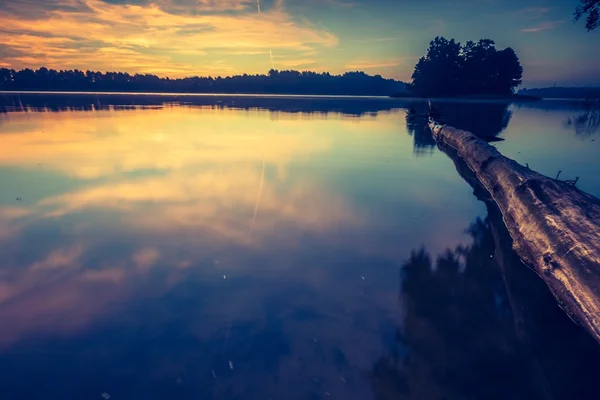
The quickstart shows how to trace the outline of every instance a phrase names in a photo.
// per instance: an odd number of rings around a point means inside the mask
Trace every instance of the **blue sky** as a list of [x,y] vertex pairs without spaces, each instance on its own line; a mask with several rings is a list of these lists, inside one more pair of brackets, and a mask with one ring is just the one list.
[[425,51],[430,40],[437,35],[455,38],[461,42],[486,38],[494,39],[499,47],[513,47],[524,65],[524,87],[559,85],[600,85],[600,32],[586,32],[582,22],[573,25],[572,16],[578,0],[433,0],[103,0],[0,0],[0,66],[16,68],[45,66],[58,69],[70,68],[151,73],[163,76],[224,75],[243,73],[264,73],[271,68],[340,72],[358,70],[409,81],[415,62]]

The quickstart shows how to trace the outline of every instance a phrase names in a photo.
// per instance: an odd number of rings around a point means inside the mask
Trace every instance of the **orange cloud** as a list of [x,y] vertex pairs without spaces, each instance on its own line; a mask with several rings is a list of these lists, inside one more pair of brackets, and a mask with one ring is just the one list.
[[555,29],[559,27],[566,21],[563,20],[559,20],[561,21],[554,21],[544,22],[537,25],[533,27],[529,28],[522,29],[522,32],[529,33],[536,33],[547,30],[551,30]]
[[355,61],[350,63],[346,65],[346,68],[354,70],[359,70],[381,68],[392,67],[396,67],[403,64],[406,60],[415,59],[419,57],[404,57],[400,58],[385,60],[375,60]]
[[[67,9],[58,8],[28,17],[22,16],[16,11],[0,11],[0,19],[3,29],[0,33],[0,40],[7,49],[8,56],[3,60],[16,68],[46,66],[50,68],[73,68],[99,70],[126,70],[130,72],[168,74],[172,76],[205,75],[235,71],[239,65],[216,63],[215,55],[229,52],[233,54],[253,53],[258,54],[272,50],[299,51],[317,51],[324,47],[336,46],[338,38],[326,31],[312,26],[307,22],[297,22],[286,12],[279,1],[273,9],[259,13],[249,7],[249,1],[237,0],[218,1],[212,0],[202,0],[196,6],[202,13],[192,15],[173,13],[164,2],[150,3],[143,5],[111,4],[96,0],[86,0]],[[255,61],[254,69],[263,72],[268,58],[259,64]],[[245,72],[251,72],[253,65],[245,64]],[[236,14],[224,13],[231,10],[239,10]]]
[[74,268],[78,267],[78,261],[84,251],[84,246],[80,243],[70,247],[57,249],[48,254],[44,259],[34,263],[30,266],[30,270],[66,269]]
[[151,267],[158,259],[160,255],[159,251],[153,247],[147,247],[134,254],[132,258],[135,264],[140,268],[145,269]]

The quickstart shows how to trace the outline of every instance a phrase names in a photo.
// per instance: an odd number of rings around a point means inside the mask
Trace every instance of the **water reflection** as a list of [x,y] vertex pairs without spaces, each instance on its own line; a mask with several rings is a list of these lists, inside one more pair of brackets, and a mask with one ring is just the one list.
[[[383,339],[401,319],[395,304],[395,272],[412,247],[424,242],[436,249],[463,242],[460,225],[464,219],[481,209],[460,184],[458,176],[437,165],[449,165],[446,157],[433,157],[418,175],[428,183],[415,186],[410,141],[395,113],[385,113],[348,120],[333,112],[316,119],[299,120],[286,113],[274,118],[270,111],[174,106],[125,110],[42,112],[9,112],[6,116],[0,155],[0,272],[0,355],[1,391],[9,397],[96,398],[105,391],[115,398],[305,398],[325,396],[325,392],[346,398],[368,398],[371,394],[363,373],[384,348]],[[441,207],[435,203],[444,192],[458,201]],[[433,228],[431,221],[449,215],[444,225]]]
[[[486,101],[482,102],[470,101],[435,100],[430,103],[440,116],[435,118],[441,123],[451,125],[458,128],[473,132],[482,137],[496,137],[507,128],[512,116],[512,112],[509,108],[510,102]],[[407,130],[414,140],[414,155],[431,155],[435,147],[435,142],[427,125],[426,117],[429,111],[429,104],[420,100],[411,103],[409,107],[410,113],[406,118]]]
[[600,100],[589,100],[582,103],[583,112],[576,116],[567,118],[566,123],[567,127],[572,127],[577,135],[586,137],[594,134],[600,131]]
[[451,148],[443,148],[455,163],[458,173],[475,189],[475,195],[487,204],[488,216],[485,220],[478,218],[467,228],[473,243],[440,254],[435,262],[425,248],[414,250],[400,271],[400,300],[404,313],[403,325],[396,332],[396,341],[387,354],[374,363],[370,376],[375,399],[481,399],[571,399],[594,399],[597,391],[595,376],[600,369],[600,349],[591,337],[569,320],[541,280],[523,265],[512,250],[512,243],[499,211],[468,167]]
[[[375,399],[508,399],[594,399],[597,391],[595,376],[600,367],[600,350],[595,342],[560,310],[545,285],[513,255],[499,213],[485,220],[476,219],[469,228],[473,243],[439,255],[434,263],[426,249],[415,250],[401,270],[400,302],[404,310],[403,326],[397,332],[397,342],[390,352],[375,363],[370,375]],[[540,326],[553,327],[549,332]]]
[[230,108],[247,110],[258,109],[290,113],[304,113],[316,116],[328,113],[336,113],[351,116],[373,115],[378,112],[404,107],[406,100],[373,97],[369,98],[354,97],[300,96],[287,96],[283,97],[270,95],[259,96],[237,95],[176,95],[145,94],[129,95],[104,93],[90,94],[57,94],[49,95],[41,93],[0,93],[0,113],[17,112],[31,110],[41,110],[53,112],[68,111],[89,111],[110,109],[115,110],[133,110],[141,108],[159,108],[182,105],[223,109]]
[[458,128],[473,132],[480,136],[488,136],[493,137],[497,136],[507,128],[512,116],[512,111],[509,109],[510,103],[497,101],[478,102],[474,101],[466,101],[468,102],[445,103],[435,104],[442,117],[441,122],[454,126]]
[[[376,360],[397,346],[399,359],[415,350],[405,337],[396,343],[396,327],[430,336],[431,327],[409,313],[424,309],[435,312],[428,298],[443,299],[446,322],[474,320],[480,298],[487,308],[492,291],[505,301],[497,273],[479,272],[469,277],[475,301],[454,302],[434,276],[415,274],[425,281],[422,295],[408,287],[398,303],[397,275],[407,259],[422,262],[426,253],[411,258],[411,250],[424,246],[429,254],[442,253],[446,248],[461,249],[461,265],[474,269],[465,257],[480,245],[482,259],[490,248],[463,232],[466,224],[486,214],[485,206],[471,193],[447,156],[431,146],[430,158],[413,158],[416,138],[411,138],[398,102],[376,99],[372,105],[359,105],[365,100],[279,99],[268,109],[165,104],[153,104],[121,110],[111,107],[82,111],[46,112],[51,103],[13,108],[2,116],[4,123],[0,141],[0,280],[0,393],[2,398],[96,398],[106,391],[113,398],[336,398],[361,399],[385,395],[387,386],[426,396],[429,385],[396,374],[385,357],[377,365],[373,384],[368,375]],[[514,337],[505,316],[495,322],[477,321],[468,337],[495,356],[513,355]],[[455,380],[463,385],[472,349],[457,333],[459,328],[451,324],[432,348],[459,346],[451,354],[467,364]],[[408,377],[446,369],[450,363],[428,354],[426,361],[419,361]],[[461,275],[453,276],[458,252],[444,258],[449,281],[461,285]],[[548,329],[547,321],[528,318],[538,331]],[[451,385],[437,383],[441,390],[458,393]],[[571,357],[586,361],[576,348]],[[503,301],[497,310],[511,311]],[[322,113],[308,114],[313,106]],[[128,98],[118,103],[138,102]]]
[[416,156],[432,155],[435,148],[435,141],[427,124],[425,119],[422,117],[412,118],[407,115],[407,131],[413,138],[413,151]]

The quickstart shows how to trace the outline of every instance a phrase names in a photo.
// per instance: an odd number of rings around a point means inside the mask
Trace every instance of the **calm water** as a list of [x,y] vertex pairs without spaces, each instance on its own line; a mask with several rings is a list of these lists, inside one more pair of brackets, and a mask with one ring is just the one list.
[[[421,120],[406,123],[405,108],[424,110],[425,104],[385,99],[272,98],[222,96],[0,95],[0,399],[286,399],[598,399],[597,378],[600,373],[600,347],[562,313],[540,279],[515,258],[497,210],[481,202],[467,182],[464,165],[438,150]],[[547,101],[519,106],[493,103],[439,103],[444,120],[463,128],[508,139],[495,144],[504,154],[545,174],[579,180],[578,187],[600,197],[600,136],[593,121],[581,120],[582,106],[574,102]]]

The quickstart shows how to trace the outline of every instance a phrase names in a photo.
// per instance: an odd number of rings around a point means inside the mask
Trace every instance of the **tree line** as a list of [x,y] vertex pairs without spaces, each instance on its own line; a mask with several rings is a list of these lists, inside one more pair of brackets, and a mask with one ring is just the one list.
[[528,95],[546,98],[575,99],[587,99],[591,100],[596,99],[600,99],[600,87],[549,87],[547,88],[538,88],[522,89],[518,91],[518,94]]
[[25,69],[17,71],[13,69],[0,69],[0,91],[83,91],[98,92],[109,91],[132,92],[215,93],[238,93],[342,95],[377,95],[386,96],[406,89],[405,83],[391,79],[386,79],[379,75],[372,76],[361,72],[349,72],[339,75],[333,75],[329,73],[303,72],[291,70],[280,71],[270,70],[268,74],[250,75],[246,74],[226,77],[190,77],[174,79],[164,78],[149,74],[131,74],[120,72],[106,72],[71,70],[54,70],[43,67],[37,70]]

